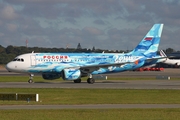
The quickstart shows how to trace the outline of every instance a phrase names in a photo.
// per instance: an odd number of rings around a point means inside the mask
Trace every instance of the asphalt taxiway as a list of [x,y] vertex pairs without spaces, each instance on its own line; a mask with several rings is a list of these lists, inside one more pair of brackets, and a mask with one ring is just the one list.
[[180,89],[180,81],[176,80],[125,80],[117,81],[119,80],[113,81],[114,80],[109,80],[107,81],[100,81],[93,84],[89,84],[85,82],[80,83],[66,82],[47,82],[39,83],[37,82],[30,84],[27,82],[4,82],[0,83],[0,88],[92,88],[90,89],[99,88],[116,89]]

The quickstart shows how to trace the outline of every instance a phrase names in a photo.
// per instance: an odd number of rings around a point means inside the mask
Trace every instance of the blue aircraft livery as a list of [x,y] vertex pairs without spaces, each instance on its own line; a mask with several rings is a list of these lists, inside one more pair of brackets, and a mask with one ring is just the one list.
[[154,64],[155,63],[151,61],[158,61],[158,59],[162,59],[157,55],[158,48],[163,27],[163,24],[155,24],[141,41],[131,52],[127,53],[120,54],[118,53],[29,53],[17,56],[15,59],[7,64],[6,67],[8,71],[17,72],[21,72],[28,73],[30,76],[29,83],[33,82],[32,78],[33,74],[38,73],[42,74],[42,77],[47,80],[52,80],[57,79],[61,77],[65,80],[72,80],[76,83],[80,83],[81,81],[81,77],[88,77],[87,82],[90,83],[95,83],[95,79],[91,76],[98,74],[111,73],[119,72],[136,69],[144,66],[144,65],[153,63]]

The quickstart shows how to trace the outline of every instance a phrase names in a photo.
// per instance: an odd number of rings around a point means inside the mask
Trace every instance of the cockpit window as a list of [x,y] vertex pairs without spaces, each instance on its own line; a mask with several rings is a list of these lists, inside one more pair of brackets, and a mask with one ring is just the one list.
[[16,58],[12,61],[17,61],[17,58]]
[[17,61],[24,62],[24,59],[22,58],[16,58],[12,61]]

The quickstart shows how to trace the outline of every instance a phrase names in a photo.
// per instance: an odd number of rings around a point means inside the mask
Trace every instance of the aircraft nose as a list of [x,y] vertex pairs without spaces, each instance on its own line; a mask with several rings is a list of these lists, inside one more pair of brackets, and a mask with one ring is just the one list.
[[6,65],[6,69],[10,72],[12,71],[12,63],[11,62]]

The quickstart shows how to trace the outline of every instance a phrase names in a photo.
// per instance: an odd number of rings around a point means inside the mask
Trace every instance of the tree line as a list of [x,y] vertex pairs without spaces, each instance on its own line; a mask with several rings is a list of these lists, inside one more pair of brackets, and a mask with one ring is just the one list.
[[[95,49],[95,47],[94,47],[91,49],[83,48],[79,47],[79,43],[77,48],[50,48],[34,47],[17,46],[14,46],[10,45],[6,47],[4,47],[0,45],[0,64],[6,64],[14,59],[16,56],[27,53],[31,53],[33,50],[35,53],[40,52],[48,52],[46,53],[51,52],[56,53],[60,52],[65,53],[103,53],[101,52],[108,53],[125,53],[131,51],[129,50],[118,50],[112,51],[99,49]],[[180,51],[175,51],[171,48],[167,48],[169,49],[164,50],[167,54],[175,52],[180,52]]]

